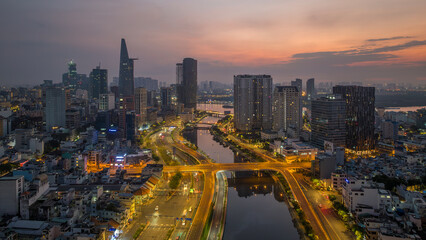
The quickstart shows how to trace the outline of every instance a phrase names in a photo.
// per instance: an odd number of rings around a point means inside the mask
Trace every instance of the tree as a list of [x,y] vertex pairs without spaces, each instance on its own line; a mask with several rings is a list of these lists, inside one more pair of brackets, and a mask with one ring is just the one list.
[[169,183],[169,187],[172,189],[177,189],[177,188],[179,185],[180,181],[183,176],[181,172],[176,172],[174,176],[172,178]]
[[152,154],[152,157],[155,162],[161,161],[160,160],[159,156],[155,155],[157,154]]
[[0,173],[6,173],[11,171],[12,169],[12,165],[9,163],[5,163],[7,164],[1,164],[0,167]]
[[48,141],[45,145],[45,153],[49,153],[53,151],[57,148],[60,147],[60,142],[56,140],[52,140]]

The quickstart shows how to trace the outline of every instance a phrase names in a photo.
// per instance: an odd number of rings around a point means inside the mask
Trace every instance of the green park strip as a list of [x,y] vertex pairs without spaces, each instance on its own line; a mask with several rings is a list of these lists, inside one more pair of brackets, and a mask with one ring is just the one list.
[[201,238],[201,240],[206,240],[208,237],[210,230],[213,217],[213,212],[215,204],[216,203],[212,203],[210,206],[209,212],[208,215],[207,220],[204,226]]
[[[287,182],[284,176],[280,173],[275,173],[275,175],[271,175],[276,177],[285,194],[286,200],[286,201],[290,207],[289,210],[293,219],[296,223],[295,222],[295,226],[298,230],[299,234],[303,233],[304,236],[301,236],[301,239],[306,238],[312,240],[318,239],[317,238],[309,221],[307,220],[305,215],[299,204],[295,199],[292,192],[290,187]],[[300,227],[303,226],[303,229]]]
[[146,227],[144,224],[142,224],[133,235],[133,238],[134,240],[138,238]]
[[170,238],[172,234],[175,229],[175,227],[171,228],[173,229],[168,230],[168,231],[165,238],[163,239],[166,240],[170,239]]

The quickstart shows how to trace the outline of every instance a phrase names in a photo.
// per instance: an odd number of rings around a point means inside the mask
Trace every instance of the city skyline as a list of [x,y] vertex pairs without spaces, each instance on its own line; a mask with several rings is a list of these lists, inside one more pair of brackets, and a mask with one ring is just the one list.
[[[50,2],[24,3],[5,1],[0,11],[4,29],[0,41],[0,80],[2,84],[37,85],[47,78],[60,83],[61,74],[66,71],[66,63],[71,59],[76,60],[78,72],[87,74],[101,61],[103,67],[109,71],[109,82],[118,75],[117,42],[122,38],[126,38],[131,54],[141,60],[135,62],[135,76],[151,77],[170,84],[175,81],[175,62],[190,55],[199,61],[199,81],[216,81],[230,84],[234,75],[247,73],[254,74],[271,74],[277,82],[288,82],[296,78],[304,79],[313,77],[319,82],[329,81],[368,82],[406,82],[421,83],[425,81],[426,51],[425,17],[422,10],[426,7],[425,1],[409,1],[402,4],[398,1],[366,1],[348,2],[330,1],[326,3],[286,1],[271,1],[263,3],[253,1],[245,2],[204,3],[192,1],[159,3],[150,1],[115,3],[93,2],[89,4],[80,4],[76,1],[51,4]],[[24,65],[29,71],[18,71]]]
[[0,3],[0,188],[0,239],[35,239],[160,240],[169,239],[248,240],[271,239],[340,240],[366,239],[385,240],[426,239],[426,31],[425,0],[298,1],[294,0],[176,1],[136,0],[110,1],[17,1],[5,0]]

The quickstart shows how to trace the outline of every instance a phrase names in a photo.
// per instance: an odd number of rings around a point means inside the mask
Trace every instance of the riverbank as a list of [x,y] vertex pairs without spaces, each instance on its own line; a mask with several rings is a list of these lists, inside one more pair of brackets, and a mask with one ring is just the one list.
[[[285,194],[284,198],[292,220],[293,224],[299,235],[300,239],[317,239],[310,224],[306,219],[303,212],[295,200],[295,198],[284,177],[280,174],[276,172],[276,175],[271,174],[276,182],[279,184]],[[226,138],[221,131],[217,128],[213,127],[210,132],[214,137],[213,139],[218,142],[225,147],[229,147],[234,153],[242,154],[246,159],[253,160],[258,162],[260,157],[256,154],[247,149],[241,147],[233,142],[227,141]],[[265,161],[262,158],[261,161]]]

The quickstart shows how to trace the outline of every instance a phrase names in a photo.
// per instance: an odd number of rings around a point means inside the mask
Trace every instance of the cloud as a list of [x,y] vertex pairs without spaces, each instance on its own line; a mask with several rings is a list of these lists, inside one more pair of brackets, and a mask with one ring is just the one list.
[[402,44],[400,44],[392,46],[387,46],[378,48],[371,50],[366,50],[365,53],[379,53],[386,52],[403,50],[409,48],[417,46],[422,46],[426,45],[426,40],[422,41],[412,41]]
[[413,38],[413,36],[394,36],[396,37],[385,38],[369,39],[365,40],[368,42],[375,42],[386,41],[395,40],[406,39]]
[[[339,51],[332,51],[316,52],[300,53],[294,54],[291,58],[295,61],[302,59],[310,59],[333,58],[347,58],[359,61],[388,60],[386,59],[396,58],[397,56],[388,52],[392,52],[402,50],[418,46],[426,46],[426,40],[420,41],[415,40],[415,41],[406,42],[406,43],[389,46],[379,47],[366,49],[362,46],[357,48]],[[387,52],[388,54],[383,54]]]

